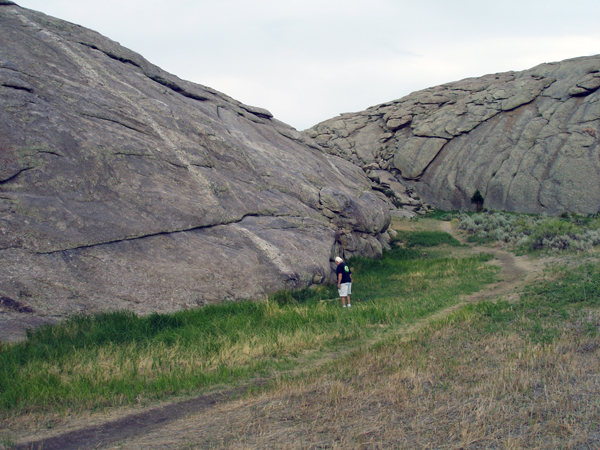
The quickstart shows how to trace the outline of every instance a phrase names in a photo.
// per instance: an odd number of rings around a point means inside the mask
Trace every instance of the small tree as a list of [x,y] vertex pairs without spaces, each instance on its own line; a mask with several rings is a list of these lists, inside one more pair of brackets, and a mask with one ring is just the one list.
[[483,210],[484,199],[482,195],[478,189],[477,189],[471,199],[471,203],[475,204],[476,210],[476,212],[481,212],[482,208]]

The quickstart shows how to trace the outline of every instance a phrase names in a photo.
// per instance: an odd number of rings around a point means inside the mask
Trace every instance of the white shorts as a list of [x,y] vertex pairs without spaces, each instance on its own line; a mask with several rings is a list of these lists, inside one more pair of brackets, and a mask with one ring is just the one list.
[[345,297],[351,295],[351,284],[353,283],[342,283],[338,289],[339,296],[341,297]]

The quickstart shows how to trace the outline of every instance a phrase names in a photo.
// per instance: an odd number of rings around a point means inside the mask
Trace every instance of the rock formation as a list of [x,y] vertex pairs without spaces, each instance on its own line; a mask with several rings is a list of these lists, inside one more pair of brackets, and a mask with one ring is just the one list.
[[565,211],[585,214],[598,212],[600,208],[600,80],[600,55],[540,65],[530,70],[497,74],[450,83],[413,93],[401,99],[372,107],[363,112],[346,114],[319,124],[303,133],[330,154],[338,155],[363,167],[374,181],[383,181],[382,191],[389,188],[400,204],[420,210],[419,200],[445,210],[474,208],[469,201],[477,189],[483,194],[486,208],[531,213],[559,214]]
[[388,241],[390,199],[373,189],[362,169],[341,157],[325,154],[294,129],[276,120],[267,110],[245,105],[209,88],[181,80],[146,61],[143,57],[92,31],[0,0],[0,338],[15,338],[18,329],[74,313],[127,308],[142,313],[173,310],[231,299],[261,298],[278,289],[303,287],[329,280],[332,259],[336,254],[378,256]]

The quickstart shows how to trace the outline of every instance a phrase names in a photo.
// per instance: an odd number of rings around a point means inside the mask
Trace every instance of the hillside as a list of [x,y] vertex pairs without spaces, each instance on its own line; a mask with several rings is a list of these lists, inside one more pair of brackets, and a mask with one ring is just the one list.
[[600,210],[600,66],[600,55],[538,65],[530,70],[494,74],[453,82],[416,92],[400,99],[375,106],[361,112],[344,114],[316,125],[303,133],[329,153],[341,156],[361,166],[373,180],[397,199],[397,203],[419,209],[419,199],[442,210],[472,209],[470,199],[478,189],[485,199],[485,207],[498,210],[555,215],[565,212],[595,213]]
[[23,327],[59,319],[67,315],[103,310],[126,309],[141,313],[176,310],[229,300],[261,298],[279,289],[300,288],[329,281],[333,256],[378,256],[387,244],[391,202],[381,193],[371,189],[371,182],[358,166],[306,144],[299,132],[275,119],[267,110],[243,104],[208,87],[187,82],[156,67],[141,56],[88,29],[1,0],[0,5],[0,285],[0,333],[5,340],[23,337]]
[[133,52],[91,30],[0,0],[0,323],[0,340],[23,339],[25,328],[59,321],[72,314],[125,309],[141,314],[179,310],[232,300],[262,299],[279,290],[327,284],[332,276],[332,257],[379,257],[388,246],[391,215],[412,216],[434,207],[445,209],[471,208],[470,197],[478,188],[485,198],[484,207],[514,211],[557,214],[567,211],[594,213],[600,208],[600,157],[600,56],[595,56],[542,65],[529,70],[473,78],[430,88],[358,113],[345,114],[300,133],[263,108],[246,105],[208,87],[181,80]]
[[[136,342],[63,349],[84,362],[71,365],[52,358],[39,360],[59,373],[62,381],[53,383],[52,390],[27,399],[41,411],[7,417],[4,431],[0,426],[0,449],[3,437],[18,450],[35,447],[68,449],[87,448],[362,448],[366,449],[387,448],[596,448],[598,441],[598,362],[599,334],[597,253],[565,253],[543,258],[515,255],[499,248],[457,245],[442,229],[463,240],[467,236],[457,233],[457,222],[425,221],[394,221],[391,226],[406,237],[402,246],[384,256],[385,267],[373,260],[354,260],[357,293],[364,297],[350,311],[326,300],[238,308],[234,318],[241,325],[260,309],[268,312],[261,327],[251,327],[252,338],[238,343],[238,327],[225,331],[218,339],[224,349],[235,383],[207,387],[202,383],[187,396],[157,404],[131,392],[128,400],[100,388],[92,399],[85,390],[103,386],[108,376],[113,390],[149,383],[167,366],[171,381],[183,378],[191,365],[208,363],[211,358],[194,359],[189,353],[202,347],[198,339],[191,348],[181,344],[187,333],[167,325],[135,351]],[[28,374],[39,355],[31,351],[30,364],[21,366],[23,392],[33,392],[36,374]],[[118,349],[128,353],[139,370],[132,372],[128,363],[118,371],[105,372],[111,364],[119,364]],[[46,336],[70,339],[73,326]],[[87,409],[96,402],[128,406]],[[296,332],[294,322],[300,317],[310,322]],[[68,405],[69,414],[53,412],[58,404]],[[285,327],[279,326],[282,317],[297,317]],[[497,264],[502,269],[496,282],[491,282]],[[95,353],[103,357],[100,365],[87,355]],[[420,240],[427,235],[436,236],[438,243]],[[476,266],[464,270],[468,260]],[[462,284],[469,277],[475,284]],[[490,261],[483,252],[494,254]],[[167,339],[178,333],[181,339]]]

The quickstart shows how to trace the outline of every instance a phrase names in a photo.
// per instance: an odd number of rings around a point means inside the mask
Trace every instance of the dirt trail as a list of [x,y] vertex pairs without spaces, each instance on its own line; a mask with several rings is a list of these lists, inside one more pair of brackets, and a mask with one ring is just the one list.
[[243,394],[242,390],[233,390],[199,397],[177,403],[173,403],[154,409],[128,415],[122,418],[73,430],[69,432],[46,438],[39,439],[34,441],[21,443],[11,448],[15,450],[55,450],[98,449],[113,442],[118,441],[153,430],[193,413],[197,413],[207,408],[213,407],[220,402],[232,400],[235,396]]
[[[526,256],[518,256],[498,248],[472,246],[471,253],[491,253],[496,260],[490,263],[501,266],[500,277],[501,281],[497,282],[474,294],[466,298],[465,302],[477,301],[489,298],[505,296],[511,297],[516,296],[515,290],[539,276],[549,260],[544,258],[533,260]],[[440,229],[451,234],[464,244],[464,238],[454,229],[456,224],[448,222],[440,222]]]
[[[220,403],[227,402],[243,394],[249,387],[241,387],[234,390],[228,390],[183,401],[167,403],[161,406],[150,409],[129,410],[129,415],[123,409],[111,418],[95,416],[86,418],[74,419],[51,430],[39,430],[20,439],[18,444],[12,447],[14,450],[39,449],[49,450],[56,449],[64,450],[114,448],[111,444],[123,442],[159,429],[179,420],[185,420],[185,416],[190,416],[212,407]],[[464,298],[459,304],[445,309],[413,325],[398,330],[399,334],[409,335],[433,320],[443,318],[468,303],[475,302],[485,299],[492,299],[504,298],[510,301],[519,299],[517,289],[540,275],[547,261],[541,260],[533,261],[524,256],[519,257],[497,248],[475,246],[460,250],[465,254],[492,253],[495,259],[489,263],[501,266],[500,280],[482,290]],[[436,221],[429,224],[440,230],[447,232],[462,240],[453,223]],[[314,368],[348,352],[342,351],[323,356],[320,361],[311,360],[310,368]],[[264,384],[266,380],[258,380],[253,383],[251,387]],[[305,368],[305,364],[298,365]]]
[[[501,267],[500,277],[500,281],[488,286],[484,289],[465,298],[463,302],[453,307],[440,312],[439,314],[447,314],[449,310],[455,309],[469,302],[476,302],[481,300],[502,297],[508,297],[508,300],[514,300],[518,299],[518,294],[516,290],[539,276],[549,260],[544,258],[533,260],[526,256],[518,256],[498,248],[488,247],[472,246],[469,253],[491,253],[495,259],[490,263]],[[439,222],[440,229],[451,234],[461,242],[465,243],[463,236],[459,234],[455,228],[457,224],[449,222]]]

